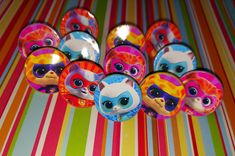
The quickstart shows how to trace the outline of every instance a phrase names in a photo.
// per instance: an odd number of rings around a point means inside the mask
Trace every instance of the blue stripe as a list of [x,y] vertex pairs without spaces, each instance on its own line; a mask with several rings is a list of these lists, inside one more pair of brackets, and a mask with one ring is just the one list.
[[172,123],[171,119],[167,119],[166,122],[167,128],[167,132],[168,140],[169,148],[168,148],[170,153],[168,154],[171,155],[175,155],[174,140],[172,127]]
[[105,156],[111,156],[112,154],[112,149],[113,135],[114,126],[114,122],[108,120],[107,132],[106,143],[105,152]]
[[234,0],[223,0],[222,2],[224,3],[224,7],[225,5],[227,12],[228,10],[228,14],[230,18],[231,22],[232,21],[234,28],[235,26],[235,18],[234,7],[233,3],[234,5]]
[[29,108],[24,121],[22,125],[21,129],[14,148],[13,155],[30,155],[32,151],[33,147],[38,131],[46,105],[48,98],[49,95],[43,93],[35,92],[35,93],[32,98]]
[[123,1],[121,0],[119,0],[118,3],[118,12],[117,19],[117,23],[121,23],[122,11],[122,5]]
[[187,147],[189,156],[190,155],[194,155],[193,151],[192,147],[193,148],[190,135],[190,129],[188,125],[188,115],[184,113],[183,114],[184,126],[184,130],[186,138],[186,141],[188,146]]
[[[152,129],[152,118],[148,116],[146,117],[147,121],[147,131],[148,137],[147,135],[148,147],[148,154],[149,156],[153,156],[154,155],[153,150],[153,137],[152,132],[153,134]],[[141,148],[140,146],[139,148]]]

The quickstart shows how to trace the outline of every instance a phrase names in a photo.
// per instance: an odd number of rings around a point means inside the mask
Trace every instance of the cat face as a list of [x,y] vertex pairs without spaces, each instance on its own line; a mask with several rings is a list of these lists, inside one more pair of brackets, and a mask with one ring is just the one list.
[[112,29],[108,35],[107,40],[107,52],[111,49],[118,46],[123,45],[129,45],[134,47],[138,49],[142,52],[144,52],[146,47],[145,46],[145,39],[143,34],[136,26],[128,25],[120,25]]
[[121,46],[114,48],[106,55],[104,63],[104,69],[106,73],[115,73],[113,72],[123,73],[129,75],[139,82],[143,79],[146,73],[146,61],[142,53],[135,48],[134,48],[130,46],[122,45],[124,46]]
[[146,39],[151,42],[154,47],[157,51],[159,50],[168,44],[173,43],[174,43],[178,42],[182,40],[179,30],[174,24],[167,21],[159,21],[161,22],[157,22],[149,28],[146,34]]
[[100,79],[102,79],[104,75],[102,68],[93,62],[89,61],[77,61],[72,63],[67,67],[65,69],[62,73],[59,82],[59,86],[61,95],[63,96],[68,103],[73,105],[77,107],[88,107],[93,105],[95,103],[93,102],[94,96],[94,92]]
[[[96,88],[95,95],[95,100],[98,111],[105,117],[114,121],[123,121],[129,119],[137,113],[140,107],[141,97],[140,90],[138,90],[138,85],[131,79],[121,74],[122,80],[121,82],[106,83],[103,79],[99,84],[99,86],[97,90]],[[120,74],[114,74],[107,77],[105,77],[109,79],[111,77],[112,79],[119,78]]]
[[168,118],[176,114],[181,108],[184,103],[185,92],[184,87],[180,80],[173,75],[168,73],[160,72],[156,72],[158,73],[153,73],[149,75],[142,81],[141,86],[142,93],[143,97],[143,101],[144,103],[142,109],[149,115],[153,117],[160,118]]
[[173,44],[175,45],[169,45],[162,49],[156,57],[154,61],[154,69],[155,71],[159,71],[170,72],[175,74],[180,77],[181,76],[185,73],[196,68],[196,64],[195,57],[192,51],[188,50],[189,51],[179,51],[176,49],[175,51],[173,48],[181,47],[184,49],[182,50],[186,50],[187,47],[177,44]]
[[88,59],[97,62],[99,61],[100,53],[99,48],[97,43],[92,37],[85,33],[81,32],[74,32],[67,34],[62,40],[59,46],[59,49],[64,52],[67,57],[72,61],[78,59]]
[[89,11],[82,9],[74,9],[69,11],[64,15],[64,16],[61,23],[60,27],[61,31],[61,34],[64,35],[70,32],[75,31],[83,31],[97,38],[98,34],[98,26],[95,17]]
[[[202,116],[202,115],[206,115],[214,111],[219,105],[221,101],[222,97],[222,86],[218,79],[214,76],[214,78],[213,79],[213,75],[204,71],[193,71],[184,75],[181,79],[182,79],[185,86],[187,96],[186,97],[185,105],[182,110],[191,115]],[[197,75],[197,72],[202,73],[204,73],[200,75]]]
[[60,39],[58,35],[53,28],[52,28],[47,25],[39,23],[37,23],[29,25],[22,30],[20,34],[19,39],[18,45],[21,55],[26,58],[31,52],[41,47],[51,46],[52,47],[56,47],[59,45]]

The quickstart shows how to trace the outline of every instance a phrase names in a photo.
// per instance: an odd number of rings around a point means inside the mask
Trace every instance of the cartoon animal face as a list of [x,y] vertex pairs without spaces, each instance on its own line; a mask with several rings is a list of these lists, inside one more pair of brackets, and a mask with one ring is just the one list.
[[146,73],[146,61],[142,53],[135,48],[128,46],[120,46],[113,49],[106,55],[104,63],[104,69],[106,73],[115,73],[113,72],[123,73],[129,75],[135,79],[139,82],[143,79]]
[[157,51],[164,47],[166,45],[171,43],[175,43],[181,41],[181,36],[179,30],[174,24],[167,21],[160,21],[151,26],[146,34],[146,39],[150,41],[153,45]]
[[218,79],[216,77],[209,73],[198,71],[204,74],[198,75],[196,70],[192,72],[188,73],[184,76],[182,78],[184,85],[185,83],[186,94],[187,94],[184,108],[183,109],[187,114],[199,116],[206,115],[214,111],[219,105],[222,99],[222,86]]
[[[193,52],[189,50],[190,51],[180,52],[182,51],[172,50],[174,49],[170,46],[167,46],[159,52],[159,53],[156,57],[154,63],[154,69],[155,71],[159,71],[170,72],[175,74],[180,77],[181,76],[185,73],[196,68],[195,56],[194,56]],[[177,46],[176,44],[175,46]],[[178,46],[180,46],[179,44]]]
[[66,13],[62,20],[61,25],[61,31],[62,35],[64,35],[70,32],[75,31],[83,31],[87,33],[88,33],[96,38],[97,38],[98,34],[98,26],[94,16],[88,11],[83,9],[73,9],[75,10],[70,10],[70,11]]
[[64,37],[61,42],[59,46],[59,49],[64,52],[67,57],[72,61],[78,59],[88,59],[97,62],[99,61],[100,54],[98,45],[96,41],[90,36],[89,35],[82,32],[72,32]]
[[56,47],[59,45],[60,39],[58,35],[53,28],[50,27],[44,24],[36,23],[34,24],[32,24],[24,28],[21,32],[19,38],[19,49],[22,55],[22,56],[26,58],[31,52],[41,47],[51,46],[52,47]]
[[62,71],[69,62],[69,61],[63,53],[53,48],[43,48],[35,51],[28,57],[26,61],[25,66],[26,77],[32,87],[42,92],[50,93],[57,92],[58,90],[58,83],[59,77]]
[[174,115],[181,109],[185,95],[185,92],[183,84],[175,76],[168,73],[156,72],[158,73],[155,73],[151,74],[144,79],[141,84],[141,88],[142,92],[144,105],[142,107],[145,112],[149,115],[153,117],[160,118],[166,118],[170,117]]
[[91,71],[80,68],[77,64],[75,64],[70,67],[70,72],[67,76],[64,83],[65,83],[66,88],[70,93],[71,94],[79,98],[87,100],[93,100],[94,96],[94,92],[98,83],[98,81],[105,75],[102,73],[97,74]]

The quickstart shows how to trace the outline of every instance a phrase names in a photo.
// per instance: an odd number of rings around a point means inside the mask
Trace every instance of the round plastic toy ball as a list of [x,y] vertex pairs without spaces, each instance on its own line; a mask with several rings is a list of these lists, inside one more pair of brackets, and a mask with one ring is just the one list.
[[128,76],[123,74],[112,74],[107,76],[99,82],[97,89],[96,87],[94,98],[96,107],[100,114],[109,120],[121,122],[129,119],[136,115],[139,110],[141,106],[142,100],[141,91],[139,87],[137,82],[135,80]]
[[165,72],[154,72],[145,77],[145,79],[141,82],[140,87],[142,92],[143,102],[142,108],[146,114],[152,117],[159,119],[164,119],[169,118],[174,116],[181,110],[184,103],[185,97],[186,95],[183,83],[181,82],[179,78],[172,74]]
[[58,46],[60,42],[60,38],[56,31],[54,29],[47,25],[42,23],[34,23],[25,27],[20,33],[18,41],[18,47],[21,55],[25,58],[33,51],[37,49],[42,47],[46,47],[50,46],[51,47],[58,47]]
[[60,77],[59,82],[59,91],[62,96],[67,102],[67,103],[72,105],[76,107],[82,107],[80,108],[89,107],[93,105],[94,105],[94,92],[96,88],[99,81],[105,76],[102,67],[94,62],[87,60],[78,60],[80,61],[75,61],[69,64],[63,71]]
[[53,93],[58,92],[58,85],[59,77],[62,71],[69,62],[67,58],[63,53],[58,50],[54,48],[41,48],[32,52],[27,58],[25,64],[25,70],[26,78],[32,88],[44,93]]
[[95,38],[99,37],[98,36],[98,24],[93,14],[87,10],[79,8],[77,8],[75,9],[69,10],[64,16],[62,19],[60,26],[60,31],[62,35],[63,36],[73,31],[83,31],[90,34],[91,35]]
[[99,62],[100,54],[100,50],[98,44],[94,38],[90,35],[84,32],[79,31],[75,31],[73,32],[72,32],[63,37],[58,48],[72,61],[79,59],[86,59],[91,60],[98,63]]
[[212,74],[211,72],[200,70],[194,70],[196,71],[191,71],[182,76],[181,79],[185,86],[186,92],[186,97],[185,104],[182,110],[188,114],[190,115],[199,116],[204,116],[209,114],[215,111],[220,105],[222,101],[223,95],[223,88],[222,84],[216,75]]

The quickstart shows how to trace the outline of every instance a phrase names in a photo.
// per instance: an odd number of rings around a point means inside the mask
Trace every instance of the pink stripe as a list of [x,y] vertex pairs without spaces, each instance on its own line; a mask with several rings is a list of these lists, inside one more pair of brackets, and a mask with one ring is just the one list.
[[22,69],[24,65],[24,60],[21,58],[18,63],[13,73],[12,74],[11,78],[9,79],[9,83],[7,85],[5,90],[0,98],[1,103],[0,108],[0,119],[4,111],[10,97],[13,91],[18,80],[21,73],[22,73]]
[[36,153],[36,152],[38,145],[42,132],[45,122],[48,112],[51,102],[53,95],[51,94],[48,99],[44,113],[41,121],[39,129],[37,134],[36,139],[34,143],[33,149],[31,155],[35,155]]
[[158,137],[159,153],[159,155],[166,156],[168,154],[167,149],[168,146],[167,146],[165,128],[165,120],[162,119],[157,121]]
[[28,99],[32,90],[33,89],[29,87],[22,103],[22,105],[17,115],[16,119],[12,128],[8,139],[7,138],[7,142],[5,148],[3,152],[3,155],[7,155],[9,149],[13,139],[18,126],[23,113],[25,109],[26,105],[28,101]]
[[148,147],[147,136],[148,136],[147,134],[147,130],[146,119],[145,114],[142,109],[141,109],[138,114],[138,153],[140,156],[144,155],[148,155],[148,151],[146,147]]
[[104,134],[104,121],[105,121],[104,117],[99,114],[98,113],[97,122],[95,137],[94,144],[93,152],[93,156],[100,156],[102,151],[103,136]]
[[64,118],[65,113],[67,105],[63,98],[59,95],[57,100],[56,103],[52,118],[48,130],[44,145],[42,152],[42,155],[55,155],[56,150],[62,125]]
[[120,122],[114,122],[114,128],[113,135],[112,150],[112,156],[119,156],[120,154],[120,138],[121,124]]

